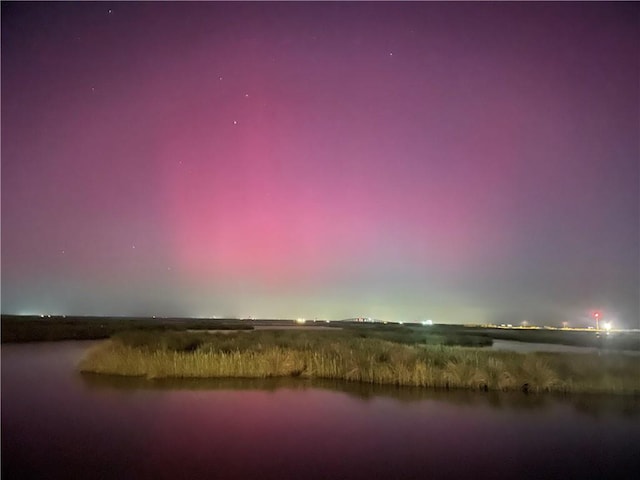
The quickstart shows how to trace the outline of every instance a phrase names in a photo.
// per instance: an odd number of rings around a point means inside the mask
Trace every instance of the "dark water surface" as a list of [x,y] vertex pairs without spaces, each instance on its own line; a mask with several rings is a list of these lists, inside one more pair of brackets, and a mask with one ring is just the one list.
[[466,392],[432,392],[416,389],[383,389],[359,385],[294,381],[215,381],[158,382],[79,375],[73,368],[90,342],[2,345],[2,478],[85,479],[95,478],[272,479],[388,479],[401,478],[546,479],[640,478],[640,398],[583,396],[570,398],[516,394],[486,394]]

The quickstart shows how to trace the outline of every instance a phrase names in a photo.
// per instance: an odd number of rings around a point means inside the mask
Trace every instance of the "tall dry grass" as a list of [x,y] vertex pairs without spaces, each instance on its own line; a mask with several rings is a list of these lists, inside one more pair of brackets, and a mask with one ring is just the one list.
[[523,390],[527,392],[577,392],[640,393],[640,358],[626,356],[553,353],[522,354],[462,347],[405,345],[374,338],[361,338],[342,332],[273,332],[264,331],[232,334],[140,333],[119,335],[92,348],[80,364],[80,371],[85,372],[153,378],[213,378],[220,377],[257,378],[295,376],[406,386],[486,390]]

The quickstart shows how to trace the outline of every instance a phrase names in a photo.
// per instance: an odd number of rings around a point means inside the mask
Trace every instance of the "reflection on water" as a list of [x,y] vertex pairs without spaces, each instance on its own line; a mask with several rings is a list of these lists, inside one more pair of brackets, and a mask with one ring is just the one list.
[[640,436],[639,398],[629,397],[562,396],[430,391],[422,389],[402,389],[338,382],[312,382],[296,379],[192,381],[159,381],[77,374],[75,366],[89,342],[67,342],[52,344],[2,345],[2,478],[218,478],[222,479],[435,478],[632,478],[640,467],[637,452]]
[[527,395],[520,392],[479,392],[460,390],[437,390],[412,387],[401,387],[319,379],[281,378],[251,379],[149,379],[138,377],[126,377],[91,374],[83,374],[79,376],[87,388],[105,391],[114,390],[124,391],[147,390],[205,390],[209,391],[224,390],[256,390],[273,392],[282,389],[297,391],[314,390],[328,390],[345,393],[363,401],[384,397],[403,402],[436,401],[457,405],[482,406],[504,409],[541,409],[567,405],[580,412],[591,415],[608,414],[617,414],[627,416],[640,416],[640,397],[628,395],[621,396],[601,395],[563,395],[559,394]]

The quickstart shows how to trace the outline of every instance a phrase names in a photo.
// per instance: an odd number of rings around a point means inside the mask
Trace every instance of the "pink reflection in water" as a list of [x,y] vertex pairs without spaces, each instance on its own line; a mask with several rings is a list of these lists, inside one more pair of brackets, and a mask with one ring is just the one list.
[[84,347],[76,343],[30,345],[6,345],[2,347],[2,478],[218,478],[222,479],[351,478],[521,478],[594,477],[622,478],[639,464],[633,448],[640,443],[640,421],[637,409],[626,415],[605,410],[601,415],[584,415],[568,405],[552,401],[532,409],[538,399],[518,396],[520,406],[493,407],[486,396],[453,393],[415,397],[391,393],[386,396],[359,396],[353,385],[341,391],[293,386],[269,390],[218,388],[191,389],[97,386],[83,379],[72,370]]

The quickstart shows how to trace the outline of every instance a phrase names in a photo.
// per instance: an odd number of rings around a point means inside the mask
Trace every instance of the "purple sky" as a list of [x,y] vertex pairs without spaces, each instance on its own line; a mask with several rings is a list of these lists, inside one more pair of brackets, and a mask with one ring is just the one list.
[[120,314],[343,318],[364,315],[391,320],[422,320],[452,323],[505,322],[584,323],[595,308],[620,325],[639,327],[639,7],[637,3],[480,3],[2,3],[2,313]]

